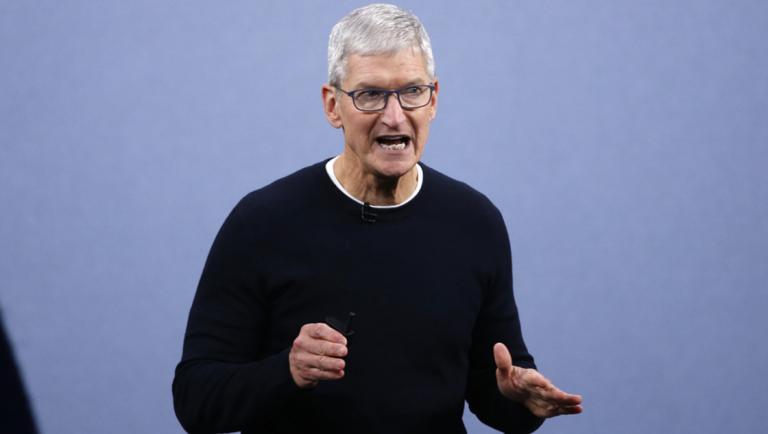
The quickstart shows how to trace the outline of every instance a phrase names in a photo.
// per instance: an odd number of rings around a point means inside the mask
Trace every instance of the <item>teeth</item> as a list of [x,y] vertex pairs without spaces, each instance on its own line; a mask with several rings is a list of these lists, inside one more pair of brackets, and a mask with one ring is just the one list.
[[386,150],[401,150],[405,149],[406,145],[405,142],[398,143],[394,144],[386,144],[379,142],[379,145],[385,149]]

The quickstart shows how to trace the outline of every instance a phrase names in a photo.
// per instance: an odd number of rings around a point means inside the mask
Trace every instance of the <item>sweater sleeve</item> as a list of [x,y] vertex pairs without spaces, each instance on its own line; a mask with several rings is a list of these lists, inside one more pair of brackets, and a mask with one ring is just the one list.
[[231,432],[266,423],[269,414],[278,409],[299,390],[290,376],[287,348],[274,354],[268,354],[264,337],[269,313],[266,299],[259,285],[258,261],[251,223],[244,217],[242,201],[228,217],[218,234],[207,259],[190,312],[184,342],[182,359],[176,369],[172,388],[176,414],[183,427],[191,433]]
[[493,228],[490,242],[492,255],[487,261],[493,264],[485,283],[484,301],[473,332],[473,342],[470,352],[470,371],[468,375],[466,398],[470,409],[483,423],[506,433],[531,433],[541,426],[543,419],[535,416],[522,405],[505,398],[497,388],[495,373],[495,362],[493,356],[493,345],[497,342],[505,343],[511,353],[514,365],[535,369],[534,359],[529,353],[523,340],[518,313],[513,293],[511,256],[507,231],[500,213],[493,207],[495,217],[488,227]]

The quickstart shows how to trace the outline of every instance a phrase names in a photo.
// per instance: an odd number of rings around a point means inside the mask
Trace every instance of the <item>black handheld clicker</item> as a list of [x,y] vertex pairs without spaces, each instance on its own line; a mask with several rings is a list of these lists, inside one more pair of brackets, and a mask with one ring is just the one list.
[[346,322],[340,320],[335,317],[331,316],[326,317],[325,322],[334,329],[339,332],[346,337],[350,337],[354,334],[354,330],[352,328],[352,322],[355,316],[356,316],[355,312],[349,312]]

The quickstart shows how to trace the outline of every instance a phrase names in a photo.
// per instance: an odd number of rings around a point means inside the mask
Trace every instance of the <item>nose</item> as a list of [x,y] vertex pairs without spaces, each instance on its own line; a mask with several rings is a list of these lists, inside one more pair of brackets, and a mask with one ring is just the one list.
[[382,123],[391,128],[396,128],[406,121],[406,117],[398,99],[397,95],[393,93],[388,96],[389,99],[385,108],[381,116]]

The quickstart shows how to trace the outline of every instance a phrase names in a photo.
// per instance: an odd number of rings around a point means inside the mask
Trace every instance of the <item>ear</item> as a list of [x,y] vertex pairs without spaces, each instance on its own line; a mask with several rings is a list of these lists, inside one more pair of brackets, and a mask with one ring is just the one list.
[[435,79],[434,84],[434,89],[432,97],[432,100],[430,104],[430,111],[431,111],[430,115],[430,119],[433,120],[435,119],[437,112],[437,107],[439,88],[439,83],[437,79]]
[[322,86],[322,96],[324,113],[330,125],[335,128],[339,128],[343,127],[341,118],[338,112],[338,102],[336,89],[328,84]]

